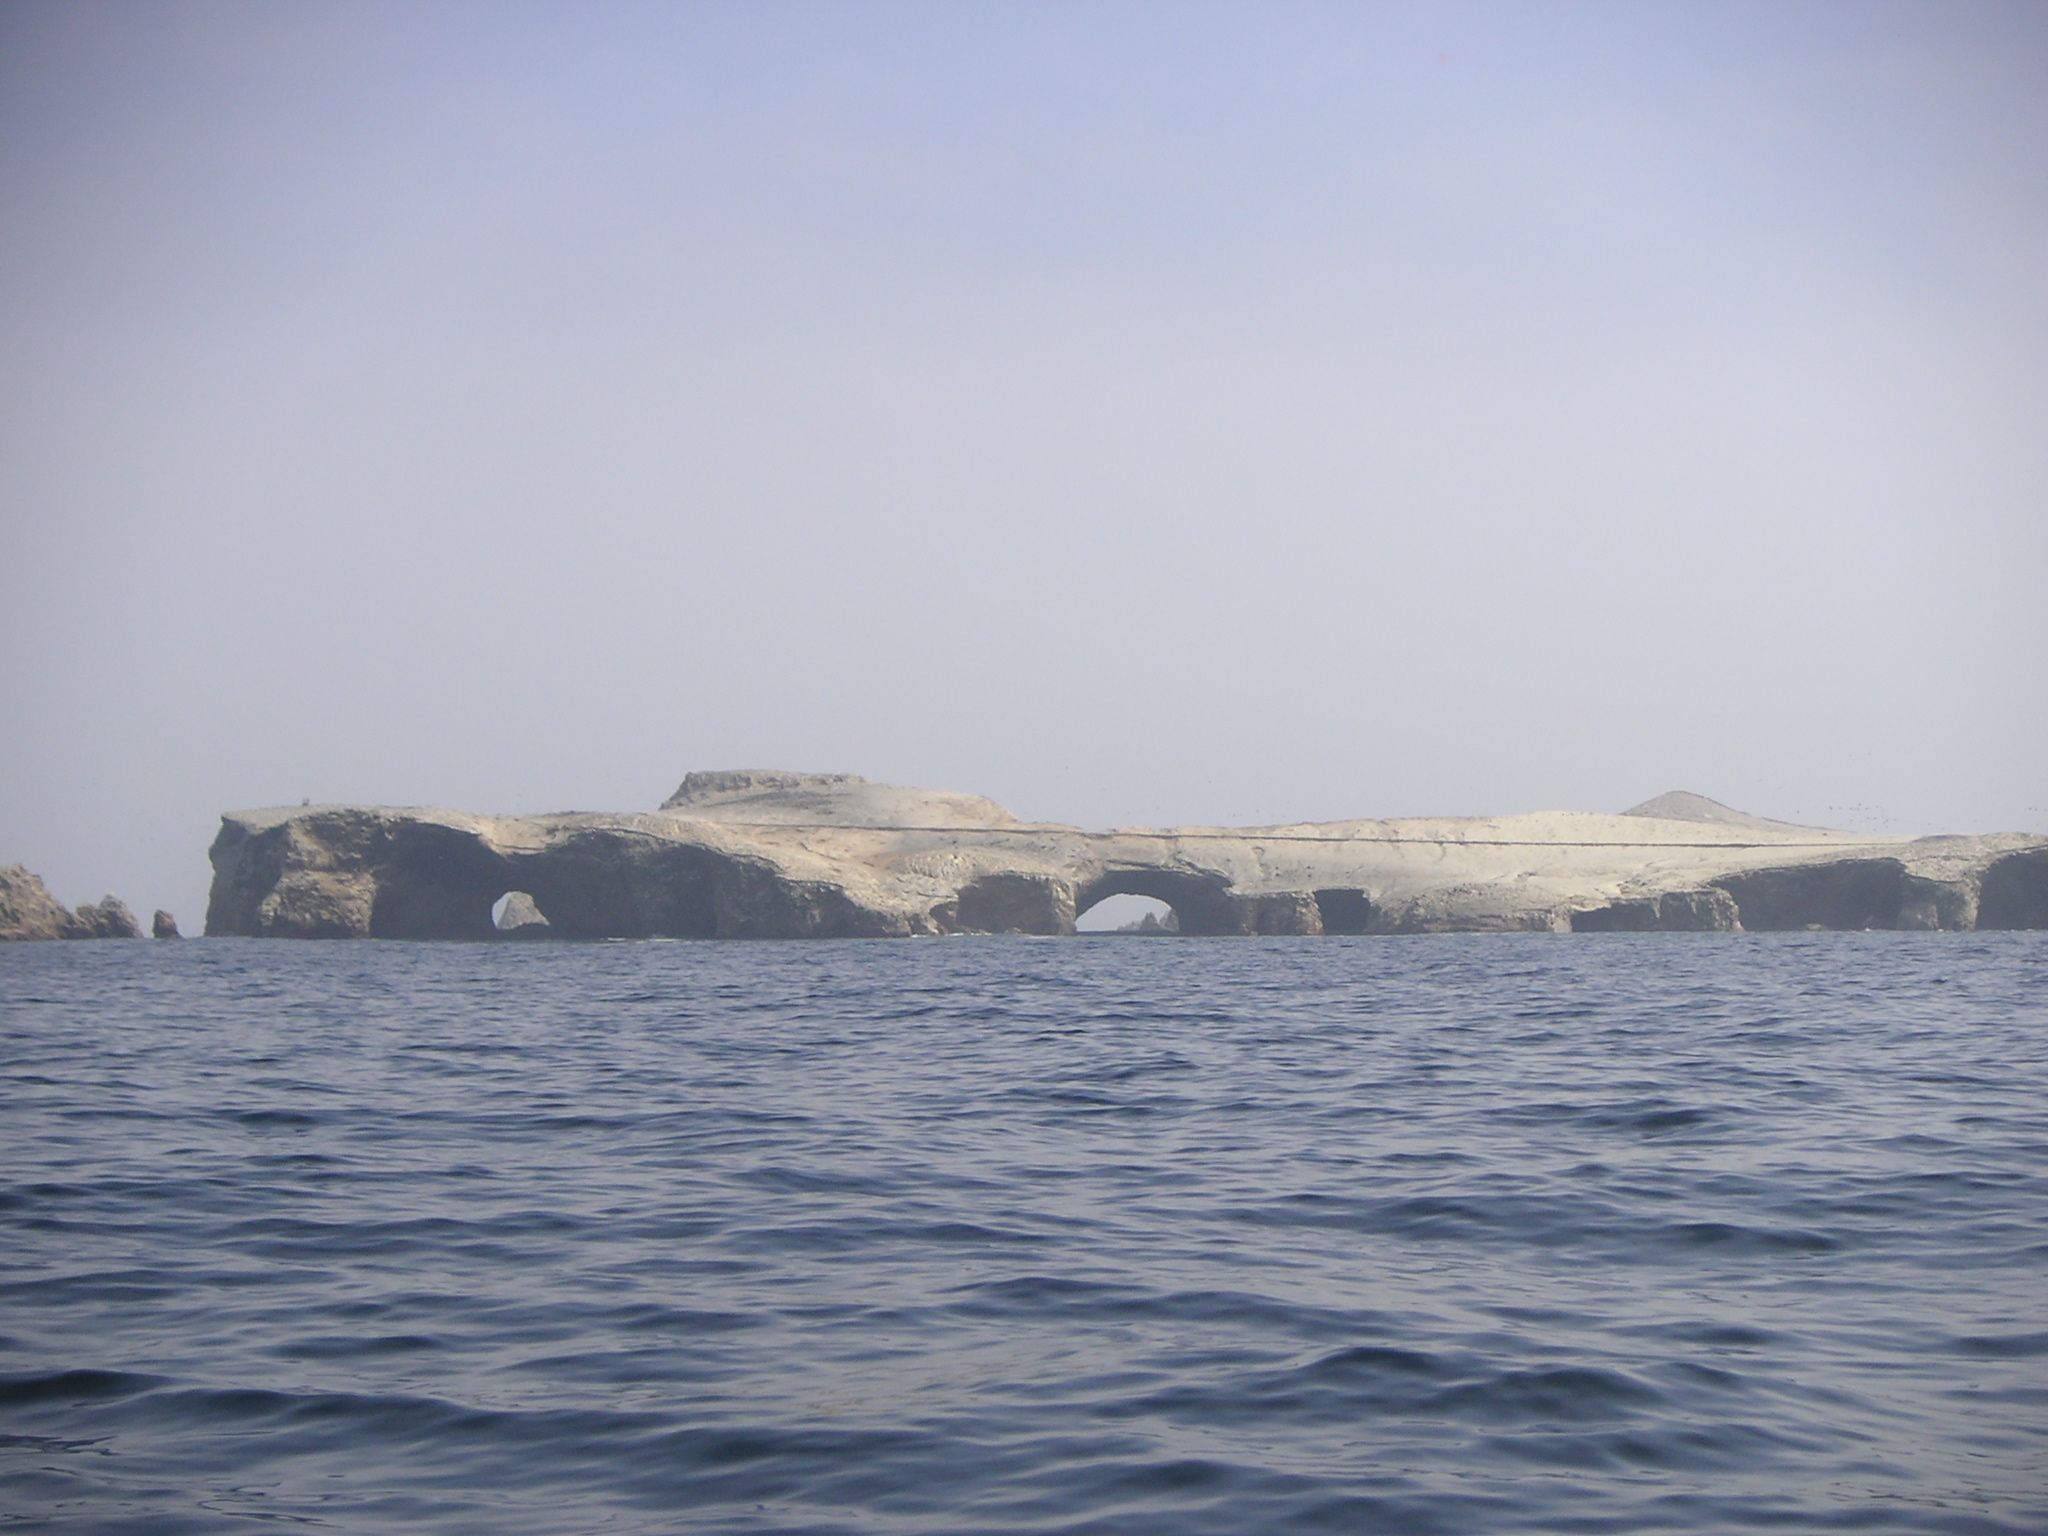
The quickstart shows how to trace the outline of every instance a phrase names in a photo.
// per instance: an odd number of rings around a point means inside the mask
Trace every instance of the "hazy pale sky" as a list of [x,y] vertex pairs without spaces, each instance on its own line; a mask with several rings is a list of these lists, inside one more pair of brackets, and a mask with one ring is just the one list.
[[2048,827],[2048,6],[2012,5],[92,5],[0,8],[0,588],[11,640],[0,668],[0,862],[27,862],[70,904],[111,891],[199,928],[219,812],[310,799],[520,811],[651,808],[692,768],[786,765],[987,793],[1025,816],[1100,826],[1603,808],[1686,787],[1762,814],[1894,832]]

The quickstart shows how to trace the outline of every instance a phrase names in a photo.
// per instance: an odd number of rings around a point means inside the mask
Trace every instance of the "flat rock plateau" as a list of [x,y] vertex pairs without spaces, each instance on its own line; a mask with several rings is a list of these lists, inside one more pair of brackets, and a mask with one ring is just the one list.
[[2038,928],[2048,927],[2048,837],[2014,834],[1886,839],[1766,821],[1679,791],[1618,814],[1550,813],[1221,828],[1085,830],[1020,820],[986,798],[876,784],[852,775],[741,770],[691,774],[657,812],[486,816],[438,809],[318,806],[227,813],[213,846],[208,935],[467,940],[544,934],[551,939],[872,937],[982,933],[1073,934],[1076,916],[1110,894],[1139,894],[1171,905],[1184,935]]

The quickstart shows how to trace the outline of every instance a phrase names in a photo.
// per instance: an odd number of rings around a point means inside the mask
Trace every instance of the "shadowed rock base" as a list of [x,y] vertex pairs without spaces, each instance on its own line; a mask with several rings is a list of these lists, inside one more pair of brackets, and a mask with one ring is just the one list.
[[1703,890],[1669,892],[1619,901],[1601,908],[1571,913],[1570,926],[1572,932],[1733,932],[1743,928],[1738,900],[1725,889],[1711,888]]
[[2048,929],[2048,847],[2010,855],[1993,863],[1985,872],[1977,895],[1974,926],[1982,928]]

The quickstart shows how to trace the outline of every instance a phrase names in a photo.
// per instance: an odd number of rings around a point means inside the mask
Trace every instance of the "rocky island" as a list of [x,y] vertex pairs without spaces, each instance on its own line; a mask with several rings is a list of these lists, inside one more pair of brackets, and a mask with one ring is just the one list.
[[318,938],[490,939],[881,937],[980,933],[1073,934],[1076,916],[1110,894],[1144,895],[1171,905],[1183,935],[1275,935],[2048,927],[2048,837],[2017,834],[1892,839],[1764,821],[1687,792],[1665,795],[1620,814],[1570,813],[1338,822],[1252,828],[1084,829],[1023,821],[983,797],[875,784],[853,775],[743,770],[691,774],[657,812],[491,816],[436,809],[312,806],[228,813],[213,846],[207,934]]
[[68,910],[49,892],[38,875],[20,865],[0,867],[0,942],[70,939],[139,938],[140,930],[130,909],[116,897],[108,894],[99,902]]

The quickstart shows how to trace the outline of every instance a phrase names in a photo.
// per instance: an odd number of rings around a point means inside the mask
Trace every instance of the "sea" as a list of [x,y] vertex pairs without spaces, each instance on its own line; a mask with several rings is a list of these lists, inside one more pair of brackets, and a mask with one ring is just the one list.
[[50,1532],[747,1532],[1430,1533],[1807,1531],[2048,1532],[2048,934],[1820,934],[433,944],[203,940],[0,946],[0,1526]]

